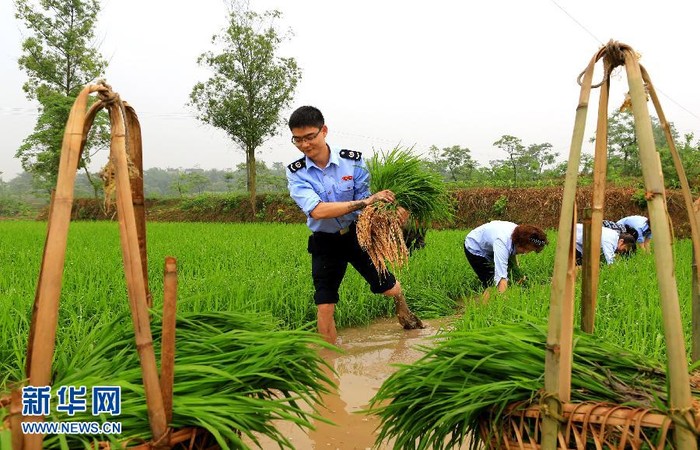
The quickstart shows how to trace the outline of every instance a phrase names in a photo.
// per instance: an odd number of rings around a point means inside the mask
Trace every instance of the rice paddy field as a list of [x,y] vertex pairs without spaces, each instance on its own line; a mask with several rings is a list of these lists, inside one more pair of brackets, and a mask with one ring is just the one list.
[[[313,330],[315,317],[309,255],[306,251],[308,229],[302,224],[149,223],[148,228],[149,282],[156,309],[161,306],[163,262],[167,255],[178,259],[178,311],[184,313],[235,313],[267,318],[283,331]],[[520,255],[520,266],[528,278],[527,285],[511,285],[505,294],[492,297],[486,305],[478,301],[481,285],[464,257],[463,242],[468,230],[430,230],[426,238],[427,246],[411,255],[408,265],[398,272],[410,305],[422,319],[458,313],[463,317],[457,324],[457,333],[516,323],[542,322],[548,315],[550,280],[554,258],[556,233],[549,231],[550,244],[539,254]],[[131,331],[117,223],[108,222],[76,222],[71,224],[60,306],[56,359],[70,361],[71,355],[79,351],[85,337],[98,330],[114,330],[115,335]],[[630,258],[602,267],[595,335],[608,342],[644,355],[648,359],[663,364],[665,348],[653,255],[640,252]],[[45,222],[0,222],[0,392],[7,390],[7,383],[22,378],[30,318],[46,231]],[[341,301],[336,311],[336,320],[339,328],[367,324],[376,318],[393,315],[393,305],[383,297],[371,294],[363,280],[350,267],[340,291]],[[687,239],[675,242],[676,273],[688,351],[690,347],[690,282],[691,246]]]

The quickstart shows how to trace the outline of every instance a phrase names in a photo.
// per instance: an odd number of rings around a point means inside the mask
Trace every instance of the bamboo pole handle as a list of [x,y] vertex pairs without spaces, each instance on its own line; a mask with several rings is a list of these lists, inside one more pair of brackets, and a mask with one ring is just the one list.
[[147,249],[145,205],[143,178],[142,138],[140,124],[137,116],[133,108],[125,103],[125,113],[127,137],[127,152],[135,169],[129,173],[132,192],[132,200],[135,216],[144,282],[148,307],[152,308],[152,295],[149,288],[148,279]]
[[[583,74],[581,88],[572,137],[561,208],[550,299],[549,322],[545,358],[545,391],[547,395],[546,404],[550,411],[561,415],[561,403],[556,397],[560,391],[560,377],[562,322],[562,306],[566,288],[569,259],[571,249],[572,229],[575,225],[574,216],[576,189],[582,144],[584,138],[586,117],[591,88],[594,67],[602,52],[602,48],[590,61]],[[557,445],[557,436],[559,429],[559,422],[553,416],[545,416],[543,420],[542,450],[555,450]]]
[[607,114],[609,101],[610,74],[615,63],[607,53],[603,62],[605,69],[605,76],[600,88],[596,134],[593,179],[592,208],[590,216],[590,228],[593,232],[588,234],[590,247],[584,253],[584,275],[587,271],[588,278],[582,282],[582,313],[581,326],[583,330],[589,333],[593,333],[594,329],[598,287],[599,283],[601,238],[604,210],[607,162],[608,120]]
[[169,424],[172,420],[172,411],[174,379],[174,372],[176,341],[176,311],[177,289],[177,262],[175,258],[171,257],[166,257],[165,261],[164,286],[164,297],[162,327],[161,360],[161,376],[160,376],[166,420]]
[[582,274],[581,283],[581,328],[583,332],[592,333],[594,325],[595,304],[592,275],[592,262],[597,259],[593,257],[596,247],[593,247],[593,240],[591,234],[591,217],[592,213],[590,207],[583,208],[582,222],[583,228],[582,233],[583,249],[582,247],[583,259],[581,270]]
[[[59,302],[65,258],[76,174],[80,157],[80,151],[88,97],[94,91],[92,86],[88,86],[80,92],[70,111],[62,143],[57,183],[50,209],[44,251],[33,309],[28,348],[28,374],[30,386],[47,386],[51,384],[51,369],[55,346]],[[26,450],[41,450],[43,441],[43,434],[29,434],[24,438]],[[23,421],[41,421],[44,417],[28,416]]]
[[163,399],[153,345],[140,253],[135,215],[133,206],[126,151],[126,135],[123,103],[119,100],[118,96],[110,91],[108,96],[101,93],[109,111],[112,129],[112,136],[110,154],[115,167],[116,191],[116,201],[119,220],[120,236],[128,294],[137,348],[141,364],[149,421],[154,441],[160,446],[168,444],[164,438],[167,432],[167,424],[163,404]]
[[[670,387],[670,408],[687,417],[690,424],[695,422],[691,414],[691,397],[683,331],[674,266],[671,231],[669,227],[665,202],[663,176],[656,149],[647,104],[647,96],[642,77],[642,73],[635,52],[630,48],[625,48],[624,53],[628,81],[643,174],[648,197],[647,204],[655,240],[654,251],[666,342],[668,362],[668,376]],[[677,448],[681,450],[697,450],[697,442],[693,431],[684,427],[678,427],[674,435]]]

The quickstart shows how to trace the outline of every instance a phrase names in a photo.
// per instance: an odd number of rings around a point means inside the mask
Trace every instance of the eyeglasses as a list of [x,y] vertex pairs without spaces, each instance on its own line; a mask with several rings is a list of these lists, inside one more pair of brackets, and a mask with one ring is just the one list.
[[309,134],[305,136],[293,136],[291,137],[291,141],[294,145],[299,146],[303,144],[305,142],[309,142],[313,140],[319,135],[323,128],[322,126],[317,132],[313,134]]

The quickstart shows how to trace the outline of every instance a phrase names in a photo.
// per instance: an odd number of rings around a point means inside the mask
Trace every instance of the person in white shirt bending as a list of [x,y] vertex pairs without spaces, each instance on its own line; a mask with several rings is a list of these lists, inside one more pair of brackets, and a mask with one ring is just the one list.
[[[628,255],[636,251],[636,246],[635,239],[630,233],[622,233],[617,230],[605,227],[602,227],[601,240],[601,247],[602,257],[608,265],[613,263],[614,259],[617,254]],[[576,264],[581,266],[583,255],[583,224],[576,224]]]
[[483,298],[488,300],[489,294],[489,287],[495,286],[499,292],[503,292],[507,289],[508,283],[509,270],[517,270],[517,264],[516,255],[531,252],[540,252],[548,242],[545,232],[536,226],[527,224],[519,225],[515,223],[504,221],[491,221],[476,228],[467,235],[464,244],[464,249],[467,260],[478,276],[484,289]]

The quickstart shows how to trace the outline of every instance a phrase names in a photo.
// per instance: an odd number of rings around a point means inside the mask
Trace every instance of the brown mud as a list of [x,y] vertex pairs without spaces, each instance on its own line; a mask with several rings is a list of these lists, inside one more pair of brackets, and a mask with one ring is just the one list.
[[[326,358],[337,373],[332,377],[338,386],[337,392],[323,397],[324,406],[318,408],[321,416],[332,421],[335,425],[314,421],[315,430],[307,432],[290,423],[280,423],[278,427],[298,450],[329,449],[371,449],[374,445],[380,420],[376,417],[362,412],[381,385],[396,369],[395,364],[413,363],[424,354],[416,346],[432,344],[440,331],[450,329],[457,316],[444,318],[424,320],[424,329],[404,330],[396,319],[381,319],[366,327],[339,329],[339,346],[344,352]],[[262,437],[260,441],[263,449],[273,449],[279,447],[273,442]],[[383,449],[392,448],[389,441],[376,448]]]

